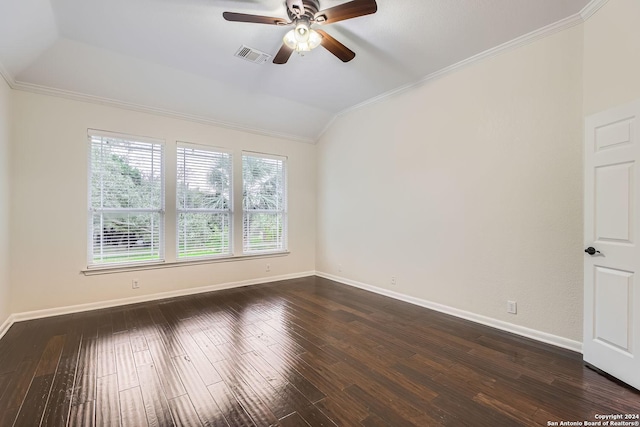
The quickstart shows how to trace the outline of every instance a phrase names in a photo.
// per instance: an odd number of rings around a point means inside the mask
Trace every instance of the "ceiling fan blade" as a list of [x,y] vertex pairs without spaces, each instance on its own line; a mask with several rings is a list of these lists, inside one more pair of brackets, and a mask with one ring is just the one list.
[[283,44],[281,48],[276,55],[273,60],[274,65],[275,64],[286,64],[293,52],[293,49],[289,48],[286,44]]
[[223,15],[224,19],[228,21],[238,22],[255,23],[273,25],[286,25],[291,24],[287,20],[279,18],[263,16],[246,14],[231,12],[224,12]]
[[321,24],[328,24],[348,19],[375,13],[377,10],[377,4],[375,0],[354,0],[338,6],[320,11],[315,16],[316,23]]
[[316,30],[322,37],[321,45],[337,57],[344,62],[349,62],[357,55],[348,48],[343,44],[325,32],[321,30]]

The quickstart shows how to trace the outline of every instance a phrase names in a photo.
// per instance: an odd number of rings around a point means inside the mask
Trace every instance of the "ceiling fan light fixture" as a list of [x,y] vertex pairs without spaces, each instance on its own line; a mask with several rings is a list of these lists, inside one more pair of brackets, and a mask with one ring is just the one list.
[[284,36],[283,41],[289,48],[298,52],[307,52],[319,46],[322,40],[322,36],[316,31],[309,28],[305,23],[299,23],[294,30],[291,30]]
[[321,10],[320,2],[325,0],[286,0],[285,2],[288,20],[279,18],[234,12],[223,12],[223,18],[228,21],[273,25],[291,25],[295,28],[284,35],[282,45],[273,59],[273,64],[286,64],[293,52],[298,52],[301,56],[321,45],[328,51],[344,63],[349,62],[355,58],[355,53],[343,44],[321,29],[313,30],[313,26],[329,24],[376,13],[378,8],[376,0],[340,0],[341,4]]
[[304,43],[308,41],[310,34],[310,30],[307,24],[305,23],[298,23],[296,26],[294,33],[294,36],[298,43]]

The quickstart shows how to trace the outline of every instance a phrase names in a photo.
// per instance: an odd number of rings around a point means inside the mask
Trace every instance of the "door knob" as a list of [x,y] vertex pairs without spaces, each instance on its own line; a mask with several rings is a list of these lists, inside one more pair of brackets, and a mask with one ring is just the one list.
[[599,253],[601,252],[592,247],[587,247],[589,248],[585,249],[585,252],[589,254],[589,255],[593,255],[597,253]]

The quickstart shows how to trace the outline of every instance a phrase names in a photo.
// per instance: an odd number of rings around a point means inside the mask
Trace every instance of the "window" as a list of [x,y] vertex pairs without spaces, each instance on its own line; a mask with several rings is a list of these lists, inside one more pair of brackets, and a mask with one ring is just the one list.
[[[177,142],[168,146],[161,140],[88,129],[88,193],[87,256],[89,269],[136,269],[143,265],[163,263],[167,266],[177,263],[193,262],[211,262],[233,257],[275,254],[287,252],[287,158],[268,154],[236,151],[203,145]],[[165,163],[168,159],[167,175],[171,180],[165,188]],[[165,202],[168,198],[171,211],[165,216]],[[167,242],[176,248],[165,251]]]
[[177,208],[178,218],[177,222],[178,246],[177,254],[179,259],[231,255],[232,251],[231,241],[232,171],[232,157],[230,153],[212,151],[204,147],[194,148],[187,146],[178,146],[177,151]]
[[90,183],[89,187],[90,221],[88,262],[90,266],[94,265],[158,261],[163,260],[164,198],[163,142],[89,130],[90,155],[89,164]]
[[243,253],[273,252],[286,250],[286,166],[286,158],[253,153],[245,153],[242,158],[243,190]]

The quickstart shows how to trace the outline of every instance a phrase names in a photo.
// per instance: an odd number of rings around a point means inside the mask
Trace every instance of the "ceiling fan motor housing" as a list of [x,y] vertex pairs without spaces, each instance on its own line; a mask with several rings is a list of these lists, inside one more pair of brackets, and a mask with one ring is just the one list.
[[[319,0],[287,0],[287,13],[291,21],[295,22],[301,19],[311,22],[313,21],[315,16],[319,10]],[[304,10],[300,10],[300,4],[302,4]]]

